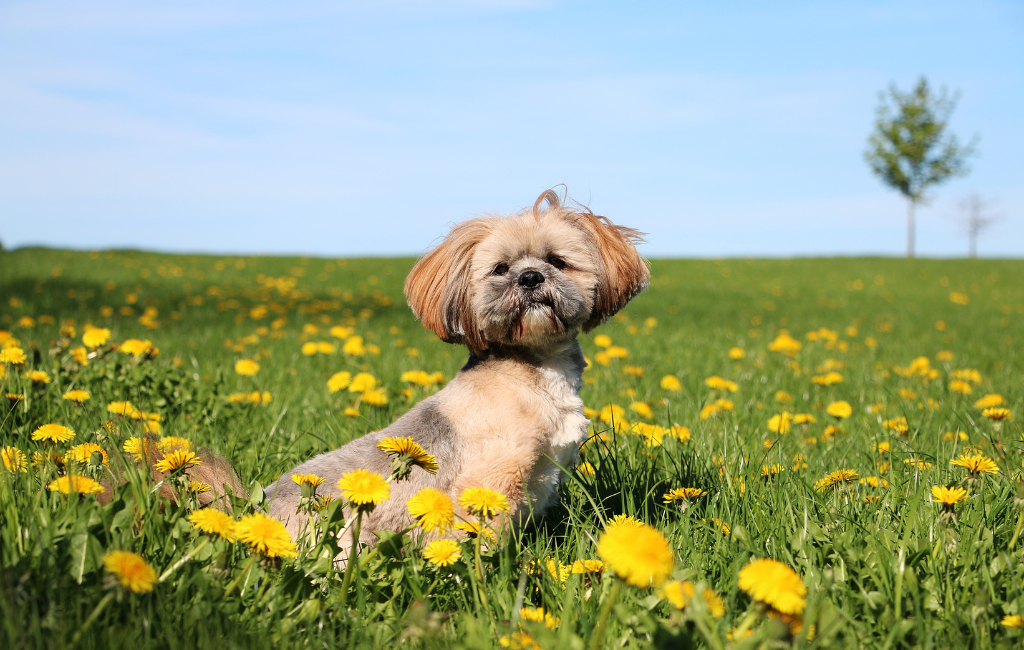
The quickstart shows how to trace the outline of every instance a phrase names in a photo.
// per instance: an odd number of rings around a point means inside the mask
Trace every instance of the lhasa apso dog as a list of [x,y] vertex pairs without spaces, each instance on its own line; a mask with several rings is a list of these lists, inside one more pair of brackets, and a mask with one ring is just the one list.
[[513,215],[476,218],[454,226],[443,242],[416,263],[403,286],[414,314],[444,341],[469,347],[469,361],[444,389],[422,401],[384,430],[373,432],[299,465],[265,489],[270,514],[282,520],[294,536],[306,528],[306,515],[297,511],[302,492],[291,475],[309,473],[325,478],[321,494],[341,495],[336,485],[342,475],[360,467],[388,477],[392,460],[376,446],[383,437],[411,437],[435,457],[440,468],[435,475],[414,466],[408,479],[391,483],[391,495],[363,520],[361,542],[373,543],[373,530],[401,530],[412,523],[405,504],[420,489],[430,486],[448,494],[455,503],[466,488],[487,487],[507,495],[512,523],[544,512],[555,500],[562,467],[572,467],[588,429],[579,393],[585,361],[576,335],[591,330],[623,307],[648,285],[649,269],[635,247],[641,236],[636,230],[616,225],[586,209],[574,210],[564,206],[556,192],[548,190],[528,209]]

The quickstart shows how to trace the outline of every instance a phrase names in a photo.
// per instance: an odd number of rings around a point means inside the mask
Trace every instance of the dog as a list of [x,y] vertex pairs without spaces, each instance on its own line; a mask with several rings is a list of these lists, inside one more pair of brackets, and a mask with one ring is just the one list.
[[383,437],[411,437],[438,460],[436,475],[414,466],[407,480],[392,482],[390,497],[364,518],[359,542],[373,544],[373,531],[400,531],[412,524],[405,502],[423,487],[433,487],[449,495],[454,503],[466,488],[487,487],[506,495],[510,506],[507,521],[515,526],[543,513],[555,501],[562,468],[573,466],[589,425],[579,395],[585,362],[577,337],[580,331],[588,332],[624,307],[649,284],[649,268],[636,249],[643,233],[615,224],[585,208],[569,209],[553,190],[546,190],[530,208],[512,215],[474,218],[454,226],[444,240],[415,264],[404,284],[408,304],[418,319],[447,343],[466,345],[470,354],[467,363],[443,389],[422,401],[384,430],[371,433],[299,465],[264,489],[269,514],[281,520],[295,538],[308,528],[307,516],[299,510],[301,490],[290,476],[309,473],[325,478],[320,494],[341,495],[336,483],[344,473],[360,468],[389,476],[391,458],[376,446]]

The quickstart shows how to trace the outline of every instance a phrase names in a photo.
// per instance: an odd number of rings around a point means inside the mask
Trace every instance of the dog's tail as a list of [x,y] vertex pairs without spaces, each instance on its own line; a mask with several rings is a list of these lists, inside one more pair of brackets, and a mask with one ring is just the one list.
[[[228,461],[208,448],[203,447],[195,451],[197,459],[182,471],[188,480],[188,491],[194,495],[201,507],[210,507],[232,514],[231,496],[247,499],[248,495],[237,473]],[[155,485],[159,487],[160,496],[176,506],[184,498],[176,481],[168,480],[172,474],[155,468],[173,449],[161,450],[158,437],[148,434],[140,439],[133,463],[139,468],[147,467]],[[124,467],[111,466],[112,479],[103,480],[104,492],[98,495],[99,501],[104,505],[114,499],[115,488],[126,483]]]

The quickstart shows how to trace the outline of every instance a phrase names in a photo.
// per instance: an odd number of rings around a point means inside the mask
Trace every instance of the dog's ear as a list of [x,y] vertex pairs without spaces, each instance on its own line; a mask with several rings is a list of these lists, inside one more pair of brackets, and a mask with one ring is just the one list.
[[594,306],[590,319],[584,324],[584,331],[589,331],[617,312],[648,286],[650,273],[646,262],[637,252],[635,244],[643,241],[641,232],[630,228],[614,225],[606,218],[586,211],[569,215],[578,227],[582,227],[591,237],[599,252],[605,273],[597,285]]
[[481,218],[464,222],[454,226],[446,238],[435,248],[417,262],[406,278],[404,289],[409,306],[425,327],[433,331],[444,341],[450,343],[464,343],[473,351],[481,351],[487,348],[473,313],[470,298],[470,267],[474,249],[490,232],[489,219]]

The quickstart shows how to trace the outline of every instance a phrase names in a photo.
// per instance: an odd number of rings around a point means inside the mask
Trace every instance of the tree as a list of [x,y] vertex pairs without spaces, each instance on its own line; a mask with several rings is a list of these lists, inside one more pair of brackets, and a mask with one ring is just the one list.
[[991,214],[992,202],[983,200],[979,194],[975,193],[959,202],[958,206],[962,216],[960,221],[969,241],[969,257],[974,259],[977,255],[977,238],[980,233],[996,222],[1000,220],[1001,216]]
[[869,137],[865,157],[872,170],[888,185],[899,191],[908,200],[907,223],[907,257],[914,257],[915,223],[916,206],[927,202],[926,190],[951,178],[966,175],[970,171],[965,159],[974,154],[977,137],[963,147],[954,134],[946,134],[949,119],[959,98],[958,92],[949,97],[944,87],[936,95],[932,93],[926,78],[922,76],[913,90],[907,93],[901,92],[895,84],[890,85],[888,97],[881,92],[874,131]]

